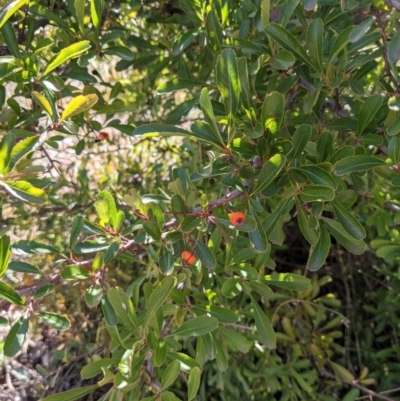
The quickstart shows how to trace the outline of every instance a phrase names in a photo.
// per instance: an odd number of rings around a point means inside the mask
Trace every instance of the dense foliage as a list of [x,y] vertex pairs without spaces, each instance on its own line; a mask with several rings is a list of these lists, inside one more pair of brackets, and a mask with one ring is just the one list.
[[[400,58],[399,3],[395,1],[343,0],[242,0],[44,1],[15,0],[5,3],[0,14],[0,201],[0,294],[3,313],[0,323],[8,329],[3,344],[3,364],[27,351],[26,336],[48,326],[58,331],[63,346],[51,357],[55,365],[33,367],[45,379],[31,391],[33,397],[54,401],[83,399],[120,400],[354,400],[364,395],[393,401],[400,382],[399,311],[400,199],[400,82],[398,64]],[[51,377],[63,370],[63,365],[78,367],[79,384],[68,390]]]

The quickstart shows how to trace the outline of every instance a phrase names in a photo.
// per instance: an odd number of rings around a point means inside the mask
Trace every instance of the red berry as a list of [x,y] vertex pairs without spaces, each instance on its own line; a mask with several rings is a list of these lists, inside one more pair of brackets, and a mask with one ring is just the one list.
[[98,137],[101,140],[108,140],[109,138],[109,134],[105,132],[99,132]]
[[181,255],[182,260],[189,265],[191,265],[195,263],[197,259],[196,258],[196,257],[192,252],[188,251],[183,251]]
[[234,212],[229,215],[229,218],[232,225],[237,226],[242,225],[245,221],[245,214],[241,212]]

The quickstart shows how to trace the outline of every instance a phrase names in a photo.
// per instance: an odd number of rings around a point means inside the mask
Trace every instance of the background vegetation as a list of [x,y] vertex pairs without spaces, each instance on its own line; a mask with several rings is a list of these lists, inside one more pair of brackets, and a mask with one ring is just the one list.
[[[3,3],[0,15],[0,202],[0,290],[2,347],[1,398],[55,401],[72,400],[313,400],[400,399],[399,331],[400,179],[400,85],[398,62],[400,58],[399,5],[398,1],[270,0],[50,1],[17,0]],[[230,219],[235,211],[245,213],[245,223],[234,225]],[[184,250],[196,255],[192,265],[180,258]]]

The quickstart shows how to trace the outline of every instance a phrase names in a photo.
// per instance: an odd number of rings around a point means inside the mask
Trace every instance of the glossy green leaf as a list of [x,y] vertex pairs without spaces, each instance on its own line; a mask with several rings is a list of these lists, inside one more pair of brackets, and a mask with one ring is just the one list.
[[324,25],[322,20],[318,18],[318,19],[313,20],[307,29],[306,41],[309,52],[309,56],[310,60],[314,65],[318,72],[322,72],[323,66],[322,68],[323,50],[323,37]]
[[391,37],[389,42],[388,44],[387,53],[388,59],[391,63],[395,64],[400,58],[400,32],[398,32],[393,36]]
[[206,21],[206,25],[205,25],[207,33],[210,43],[212,47],[215,52],[222,50],[222,32],[221,27],[218,20],[218,16],[215,10],[212,10],[208,15]]
[[53,284],[46,284],[44,285],[38,289],[36,291],[33,296],[34,299],[39,299],[44,297],[51,293],[55,290],[55,285]]
[[347,157],[335,163],[334,167],[334,171],[336,175],[341,176],[349,173],[366,171],[378,166],[385,164],[385,160],[377,156],[370,156],[359,155]]
[[367,33],[374,21],[374,18],[370,17],[368,18],[367,18],[359,24],[354,27],[349,36],[349,39],[351,43],[353,43],[357,42]]
[[65,280],[83,280],[87,279],[91,277],[90,273],[85,269],[79,266],[73,265],[69,265],[64,268],[61,272],[61,277]]
[[170,277],[166,277],[159,283],[151,294],[148,302],[145,320],[144,321],[144,326],[147,327],[150,322],[153,318],[159,308],[162,306],[169,296],[169,294],[176,283],[176,278],[172,276],[168,276]]
[[159,226],[156,222],[152,221],[146,221],[143,223],[143,227],[147,234],[151,237],[156,241],[160,240],[161,238],[161,230]]
[[262,253],[267,252],[268,248],[267,236],[266,236],[264,228],[261,220],[257,213],[250,208],[249,212],[250,216],[254,218],[257,226],[256,229],[249,232],[249,237],[251,245],[253,250],[258,253]]
[[45,112],[49,114],[49,115],[53,120],[54,122],[53,110],[49,101],[40,93],[36,91],[32,91],[31,95],[34,100]]
[[69,245],[71,249],[73,249],[75,245],[82,230],[85,220],[84,216],[79,214],[75,218],[72,225]]
[[78,400],[87,395],[90,394],[96,390],[99,386],[96,384],[94,385],[84,386],[71,390],[60,393],[54,394],[44,398],[40,401],[73,401]]
[[350,26],[340,32],[335,41],[331,49],[329,57],[327,69],[329,69],[329,67],[333,62],[334,61],[336,56],[347,46],[350,40],[349,39],[350,34],[353,28]]
[[181,79],[177,78],[170,81],[169,81],[159,85],[157,88],[157,93],[159,94],[163,94],[183,89],[189,89],[200,86],[204,86],[208,85],[206,83],[194,81],[186,79]]
[[10,255],[10,237],[6,235],[3,235],[0,239],[0,278],[4,275],[7,269]]
[[172,333],[166,337],[174,336],[183,337],[198,336],[206,334],[218,328],[218,321],[216,318],[207,316],[199,316],[186,321]]
[[90,1],[91,11],[91,17],[94,27],[98,30],[100,26],[102,18],[102,15],[104,7],[104,0],[92,0]]
[[70,327],[70,323],[69,319],[64,316],[55,313],[49,312],[38,312],[37,314],[40,319],[46,324],[55,329],[60,331],[64,331],[68,329]]
[[238,278],[232,277],[225,281],[221,289],[221,293],[222,293],[224,297],[231,298],[233,298],[241,293],[243,289],[242,280]]
[[18,272],[29,274],[41,274],[40,270],[37,267],[25,262],[17,261],[11,261],[8,266],[8,269],[13,271]]
[[62,113],[60,121],[62,121],[75,116],[92,108],[96,104],[98,100],[98,96],[95,94],[89,94],[87,95],[80,95],[71,100],[66,107]]
[[201,371],[198,367],[194,367],[191,371],[189,375],[188,382],[188,401],[192,401],[196,396],[200,386],[201,376]]
[[309,225],[307,214],[303,208],[301,208],[298,213],[297,216],[299,227],[303,235],[308,242],[313,246],[315,246],[318,240],[318,232],[314,229],[312,229]]
[[365,252],[366,248],[365,242],[360,240],[356,240],[350,236],[340,223],[334,220],[324,217],[322,217],[323,222],[326,226],[333,237],[346,249],[350,252],[356,255],[360,255]]
[[265,27],[265,26],[269,24],[270,16],[270,0],[262,0],[261,5],[261,18],[263,25],[264,29]]
[[162,385],[161,389],[164,390],[170,386],[175,382],[179,375],[181,368],[181,364],[178,360],[174,360],[166,369],[163,374],[162,379]]
[[387,147],[388,155],[395,165],[399,164],[400,160],[400,138],[396,137],[394,137],[389,140]]
[[264,164],[261,170],[254,192],[255,193],[260,192],[269,186],[276,177],[282,169],[286,162],[285,156],[281,154],[276,154],[267,161]]
[[46,132],[40,136],[36,135],[26,138],[19,142],[14,146],[12,150],[10,163],[8,168],[13,168],[20,160],[31,152],[35,150],[40,146],[41,146],[46,138]]
[[81,369],[80,375],[82,379],[89,379],[98,375],[102,372],[101,368],[103,367],[107,367],[114,366],[118,364],[120,360],[120,358],[102,358],[104,359],[97,360],[88,364]]
[[29,321],[26,316],[21,316],[19,320],[14,323],[6,337],[4,343],[4,355],[10,357],[15,356],[22,347],[25,340],[29,325]]
[[329,253],[331,242],[329,233],[325,226],[320,225],[320,231],[318,240],[315,246],[310,248],[310,253],[308,261],[307,266],[311,271],[316,271],[322,266],[326,259]]
[[290,273],[273,273],[270,275],[264,276],[264,280],[267,281],[268,285],[273,285],[273,286],[289,290],[298,291],[305,291],[309,288],[311,284],[311,280],[309,278],[302,276]]
[[215,139],[215,136],[203,131],[199,133],[200,132],[192,132],[173,126],[169,125],[157,124],[146,124],[134,129],[133,136],[151,137],[156,136],[183,136],[195,138],[219,147],[221,148],[221,143]]
[[207,245],[200,241],[197,241],[195,248],[195,254],[206,268],[211,269],[215,268],[216,264],[216,260],[214,255],[208,247]]
[[174,261],[175,261],[172,253],[168,248],[164,247],[162,247],[160,251],[159,262],[160,269],[162,274],[166,276],[168,276],[172,274],[174,270]]
[[288,31],[284,28],[277,24],[273,23],[268,25],[264,29],[268,36],[275,40],[281,47],[289,51],[300,61],[307,65],[313,69],[316,69],[304,50],[296,38]]
[[25,301],[22,298],[11,286],[6,283],[2,281],[0,281],[0,298],[17,305],[25,305]]
[[240,97],[240,84],[238,70],[238,66],[235,51],[232,49],[224,49],[217,58],[216,71],[216,80],[221,93],[230,127],[232,125],[238,109]]
[[311,131],[311,126],[302,124],[304,125],[298,126],[292,138],[292,149],[287,157],[291,160],[293,160],[299,157],[302,153],[310,139],[312,130]]
[[284,104],[285,106],[284,98],[282,94],[278,92],[273,92],[266,95],[262,108],[261,115],[261,122],[265,130],[269,130],[273,134],[277,134],[282,123],[284,115]]
[[0,185],[9,193],[16,198],[25,202],[37,204],[41,204],[47,202],[47,195],[45,191],[41,189],[35,187],[28,182],[24,181],[3,181]]
[[50,245],[37,241],[33,241],[19,240],[21,241],[14,242],[11,246],[11,251],[17,255],[36,254],[47,254],[56,253],[54,254],[60,253],[56,248]]
[[238,351],[243,353],[247,353],[252,346],[254,344],[250,341],[243,335],[239,333],[235,330],[226,328],[221,326],[217,329],[221,333],[223,338],[233,350]]
[[224,142],[217,126],[215,117],[210,98],[208,92],[207,88],[203,88],[200,95],[200,99],[199,103],[204,114],[205,119],[212,131],[215,137],[215,140],[221,144],[221,146],[224,146]]
[[4,135],[0,143],[0,174],[7,173],[11,158],[12,149],[13,149],[15,142],[15,137],[13,134],[9,133],[5,135]]
[[29,1],[30,0],[15,0],[7,5],[7,6],[3,8],[0,14],[0,28],[2,28],[5,23],[9,20],[11,16],[17,12],[22,6],[26,5]]
[[106,321],[109,326],[116,326],[117,322],[118,322],[116,313],[114,310],[112,305],[108,299],[107,295],[105,295],[102,299],[101,301],[104,317]]
[[330,201],[334,199],[335,193],[333,189],[326,186],[320,185],[310,185],[304,188],[303,188],[300,194],[300,199],[304,202],[319,202]]
[[340,204],[336,202],[333,202],[332,205],[336,216],[340,223],[350,236],[357,240],[362,240],[366,235],[365,231],[363,227],[356,217],[344,207]]
[[[12,25],[9,21],[6,21],[3,26],[0,21],[0,25],[2,25],[0,29],[2,35],[11,54],[16,58],[21,58],[21,56],[15,30]],[[1,20],[1,15],[0,18]]]
[[63,49],[55,56],[53,58],[49,63],[43,72],[43,76],[48,74],[56,68],[67,61],[71,59],[75,58],[79,56],[85,52],[90,49],[90,41],[84,40],[71,45]]
[[267,237],[269,237],[269,236],[275,228],[279,222],[280,219],[286,210],[291,208],[294,202],[294,198],[286,198],[288,199],[283,199],[274,210],[263,222],[263,224]]
[[363,133],[376,114],[379,110],[382,104],[382,95],[373,95],[368,97],[362,106],[357,119],[357,125],[359,134]]
[[96,307],[101,301],[103,297],[103,289],[100,283],[98,281],[86,290],[85,295],[85,300],[88,306],[92,308]]
[[316,185],[326,186],[334,190],[337,188],[337,184],[335,180],[330,173],[329,173],[324,169],[318,166],[312,165],[305,165],[300,168],[301,173],[305,175],[310,182]]
[[276,348],[276,337],[272,325],[270,321],[255,299],[251,296],[252,305],[254,310],[254,314],[255,324],[262,343],[269,349],[273,349]]

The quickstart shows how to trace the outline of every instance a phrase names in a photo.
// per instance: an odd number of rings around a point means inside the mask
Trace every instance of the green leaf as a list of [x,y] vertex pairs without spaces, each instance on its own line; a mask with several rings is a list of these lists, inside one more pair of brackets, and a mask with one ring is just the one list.
[[273,66],[278,69],[283,70],[289,69],[294,64],[296,60],[292,53],[284,49],[281,49],[276,56],[272,63]]
[[283,4],[283,6],[280,15],[279,22],[282,27],[286,27],[291,17],[299,2],[299,0],[286,0]]
[[151,294],[148,302],[145,320],[144,321],[144,327],[147,327],[150,322],[159,308],[164,304],[168,297],[172,289],[176,283],[176,278],[172,276],[168,276],[170,277],[166,277],[159,283]]
[[224,142],[217,126],[215,117],[210,98],[208,92],[207,88],[203,88],[201,92],[200,99],[199,103],[204,114],[205,119],[209,126],[210,126],[211,130],[215,136],[215,140],[221,144],[221,146],[225,146]]
[[156,241],[160,240],[161,238],[161,230],[159,226],[156,222],[152,221],[146,221],[143,223],[143,227],[147,234],[151,237]]
[[163,374],[162,379],[162,386],[161,390],[164,390],[170,386],[175,382],[179,375],[181,368],[181,364],[178,360],[174,360],[166,369]]
[[324,169],[318,166],[311,165],[302,166],[299,170],[305,175],[310,182],[316,185],[321,185],[326,186],[334,190],[337,188],[337,184],[335,180],[330,173],[329,173]]
[[337,218],[343,227],[347,232],[350,236],[357,240],[362,240],[366,235],[365,231],[363,227],[354,215],[341,205],[339,203],[333,202],[332,204],[334,212]]
[[41,17],[47,19],[47,20],[55,22],[56,26],[58,26],[66,29],[67,30],[71,29],[70,23],[67,22],[67,21],[60,17],[56,14],[45,7],[37,4],[31,4],[29,7],[29,13],[33,15]]
[[342,400],[343,401],[355,401],[359,398],[360,394],[360,390],[356,388],[352,388],[347,394],[345,394]]
[[351,173],[356,172],[361,172],[366,171],[375,167],[385,164],[385,159],[375,156],[355,155],[357,156],[350,156],[338,161],[334,166],[334,171],[336,175],[340,176]]
[[18,255],[35,254],[45,254],[49,253],[49,254],[53,253],[58,254],[60,253],[56,248],[50,245],[37,241],[33,241],[19,240],[21,241],[14,242],[11,246],[12,252]]
[[74,220],[71,230],[69,246],[70,246],[70,249],[73,249],[82,230],[83,226],[85,222],[85,218],[81,215],[77,215]]
[[303,202],[319,202],[330,201],[334,199],[335,195],[334,190],[326,186],[320,185],[311,185],[302,189],[301,194],[300,192],[300,197]]
[[9,193],[13,196],[22,201],[37,204],[41,204],[47,202],[47,194],[41,189],[35,187],[28,182],[24,181],[3,181],[0,185]]
[[322,72],[323,68],[322,64],[323,54],[323,37],[324,25],[322,20],[318,18],[318,19],[313,20],[307,29],[306,41],[309,52],[309,56],[310,60],[314,65],[318,72]]
[[394,164],[399,164],[400,160],[400,138],[396,137],[394,137],[389,140],[387,147],[388,155]]
[[154,365],[157,366],[162,366],[165,362],[167,354],[167,341],[164,339],[160,338],[157,342],[155,349]]
[[269,237],[269,236],[276,227],[280,219],[286,210],[291,208],[294,202],[294,198],[288,198],[286,199],[282,199],[281,201],[271,214],[263,221],[263,226],[265,230],[267,237]]
[[250,207],[249,212],[256,222],[257,226],[255,230],[249,232],[249,237],[251,245],[253,250],[258,253],[262,253],[267,252],[268,248],[268,244],[267,239],[263,225],[261,220],[255,211],[254,211]]
[[43,77],[48,74],[56,68],[67,61],[71,59],[75,58],[79,56],[85,52],[90,49],[91,45],[89,40],[85,40],[71,45],[63,49],[55,56],[52,59],[47,66],[43,73]]
[[341,31],[336,40],[330,52],[328,63],[327,70],[329,70],[330,66],[333,62],[336,56],[348,45],[349,41],[349,36],[353,28],[354,27],[350,26],[345,29]]
[[51,117],[53,121],[55,120],[53,114],[53,110],[49,101],[40,93],[36,91],[32,91],[31,93],[32,97],[37,104]]
[[273,39],[283,48],[291,52],[298,60],[312,68],[313,70],[317,68],[314,65],[308,57],[306,53],[296,38],[288,31],[284,28],[277,24],[273,23],[265,27],[264,31]]
[[46,284],[41,287],[34,293],[33,298],[35,299],[39,299],[44,297],[54,291],[55,287],[55,285],[53,284]]
[[22,6],[26,5],[29,1],[30,0],[17,0],[10,3],[5,7],[3,9],[0,15],[0,28],[8,21],[10,17],[18,11]]
[[264,276],[264,280],[268,282],[268,284],[277,287],[289,290],[298,291],[306,291],[311,285],[311,281],[309,278],[302,276],[290,273],[271,273],[273,274]]
[[95,282],[92,286],[87,289],[85,293],[85,301],[89,307],[93,308],[97,306],[101,301],[103,297],[103,290],[101,285],[99,282]]
[[216,318],[207,316],[199,316],[186,321],[172,333],[165,338],[173,336],[183,337],[194,336],[198,336],[206,334],[218,328],[218,321]]
[[277,154],[272,157],[266,162],[264,164],[262,168],[255,188],[253,194],[260,192],[269,186],[276,177],[282,169],[286,162],[285,156],[281,154]]
[[108,368],[108,367],[117,365],[120,361],[120,358],[102,358],[104,359],[97,360],[88,364],[81,369],[80,375],[82,379],[89,379],[94,377],[98,375],[102,372],[101,368],[104,367]]
[[219,23],[217,14],[215,10],[212,10],[208,15],[206,21],[206,29],[207,33],[211,46],[215,52],[222,50],[222,32],[221,27]]
[[322,225],[320,225],[320,233],[319,238],[315,247],[311,247],[307,266],[308,266],[309,270],[314,271],[318,270],[322,266],[326,259],[329,253],[331,241],[330,240],[330,236],[327,229]]
[[96,383],[95,385],[86,386],[67,391],[60,393],[51,395],[41,400],[42,401],[73,401],[78,400],[87,395],[93,392],[99,387]]
[[24,305],[26,304],[24,300],[22,298],[11,286],[6,283],[2,281],[0,281],[0,298],[6,300],[11,303],[18,305]]
[[387,51],[388,59],[392,64],[395,64],[400,58],[400,32],[398,32],[393,36],[391,37],[389,42],[388,45]]
[[79,266],[73,265],[69,265],[64,268],[61,273],[61,277],[65,280],[83,280],[87,279],[91,277],[90,273],[85,269]]
[[261,18],[263,25],[264,29],[265,27],[265,26],[269,24],[270,12],[270,0],[262,0],[261,5]]
[[69,319],[65,317],[55,313],[49,312],[38,312],[37,314],[42,321],[46,324],[57,330],[61,331],[65,331],[66,330],[70,327],[70,323]]
[[[357,42],[364,37],[365,34],[367,33],[374,21],[374,17],[369,17],[356,26],[354,27],[349,36],[349,39],[351,43],[353,43]],[[389,45],[389,47],[391,42],[390,40]]]
[[107,295],[105,295],[102,299],[101,301],[103,313],[106,321],[109,326],[116,326],[117,324],[117,316],[115,311],[114,310],[112,305],[108,299]]
[[186,79],[181,79],[177,78],[159,85],[157,88],[157,92],[158,94],[162,94],[171,92],[183,89],[188,89],[200,86],[204,86],[208,85],[206,83],[194,81]]
[[119,248],[119,244],[118,242],[114,242],[110,244],[105,253],[103,263],[106,264],[110,263],[118,254]]
[[100,26],[104,7],[104,0],[91,0],[91,17],[94,27],[98,30]]
[[8,269],[13,271],[18,272],[29,274],[42,274],[39,269],[35,266],[31,265],[31,264],[19,261],[11,261],[8,266]]
[[8,20],[1,28],[1,33],[11,54],[16,58],[20,60],[21,56],[15,31],[15,30],[12,25]]
[[379,110],[382,104],[382,96],[377,94],[369,97],[367,99],[362,106],[358,116],[357,123],[358,130],[359,134],[362,134],[374,117]]
[[22,347],[25,340],[29,325],[29,321],[26,316],[21,316],[19,320],[15,322],[8,334],[5,340],[4,345],[4,355],[10,357],[15,356]]
[[0,174],[6,173],[10,170],[8,168],[10,163],[12,150],[14,146],[15,142],[15,137],[13,134],[9,133],[5,135],[4,135],[0,143]]
[[62,113],[60,121],[67,119],[86,111],[96,104],[98,100],[98,96],[95,94],[89,94],[87,95],[80,95],[71,100]]
[[277,134],[278,131],[282,123],[284,114],[284,98],[282,94],[278,92],[272,92],[266,95],[262,108],[261,117],[261,122],[265,130],[269,130],[273,134]]
[[172,253],[168,248],[164,247],[162,247],[160,251],[159,262],[160,269],[162,274],[166,276],[168,276],[172,274],[174,270],[174,258]]
[[346,249],[350,252],[356,255],[360,255],[366,251],[366,245],[364,241],[356,240],[350,236],[340,223],[334,220],[324,217],[322,217],[323,222],[326,226],[333,237]]
[[225,281],[221,289],[221,292],[223,296],[229,298],[233,298],[242,292],[243,288],[242,281],[242,279],[232,277]]
[[189,375],[188,384],[188,401],[192,401],[196,396],[200,386],[201,375],[201,371],[199,367],[194,367],[191,371]]
[[216,146],[220,148],[222,147],[220,142],[216,140],[214,135],[211,135],[206,132],[192,132],[173,126],[169,125],[157,124],[144,124],[134,130],[133,135],[134,136],[150,137],[157,136],[181,136],[192,137],[211,144]]
[[273,349],[276,348],[276,337],[271,323],[268,318],[255,299],[251,295],[252,306],[253,304],[255,324],[262,343],[269,349]]
[[314,229],[310,228],[308,219],[307,214],[304,209],[305,208],[301,208],[297,216],[299,227],[302,233],[305,238],[311,245],[315,246],[318,240],[318,232]]
[[215,268],[216,264],[216,260],[214,255],[211,251],[207,246],[207,245],[200,241],[197,241],[195,248],[195,253],[202,263],[206,268],[211,269]]
[[233,311],[225,308],[226,307],[221,307],[212,305],[212,306],[206,305],[208,306],[203,307],[197,306],[192,308],[196,311],[196,314],[199,310],[202,313],[209,315],[216,318],[219,322],[228,323],[236,323],[238,319],[238,315]]
[[288,156],[289,160],[293,160],[299,157],[308,143],[310,139],[312,131],[311,126],[302,124],[298,127],[297,128],[292,138],[292,143],[293,147]]
[[227,342],[229,346],[235,350],[243,353],[247,353],[253,345],[252,341],[249,341],[246,337],[239,333],[235,330],[228,329],[224,327],[220,326],[218,330],[222,335],[223,339]]
[[10,255],[10,237],[6,235],[5,235],[0,238],[0,278],[4,275],[7,269],[8,264]]
[[229,126],[232,126],[235,117],[238,109],[240,97],[240,86],[237,61],[235,51],[232,49],[224,49],[217,58],[216,69],[216,80],[221,93],[227,115],[228,116]]

